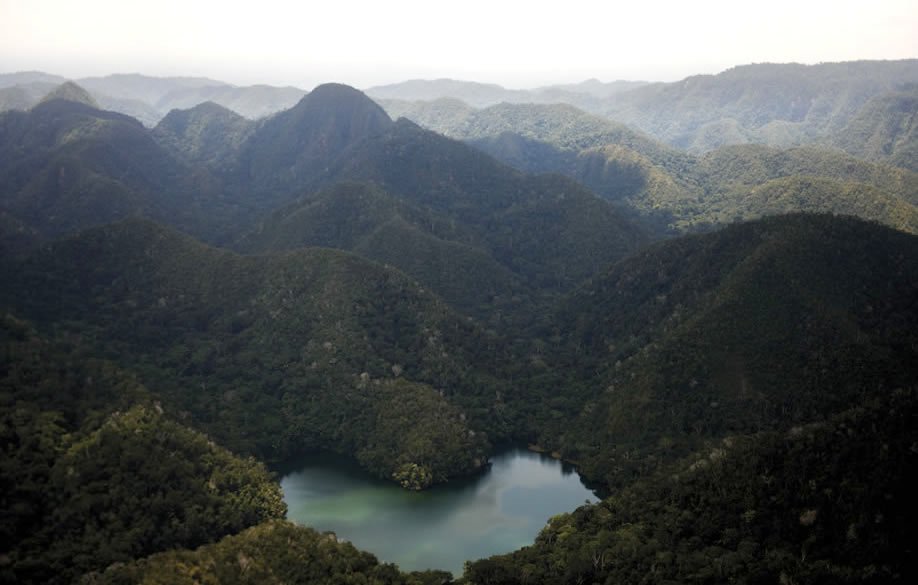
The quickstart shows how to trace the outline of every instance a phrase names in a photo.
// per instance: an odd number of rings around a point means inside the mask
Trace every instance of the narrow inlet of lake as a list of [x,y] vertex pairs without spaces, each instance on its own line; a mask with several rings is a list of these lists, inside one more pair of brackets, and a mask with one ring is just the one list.
[[475,479],[456,481],[421,492],[412,492],[371,476],[351,462],[328,456],[311,457],[302,461],[297,470],[283,477],[281,482],[290,520],[323,531],[333,531],[340,538],[376,555],[381,561],[395,563],[403,570],[443,569],[460,575],[464,561],[510,552],[531,543],[550,517],[597,500],[572,468],[541,454],[517,449],[494,455],[490,470]]

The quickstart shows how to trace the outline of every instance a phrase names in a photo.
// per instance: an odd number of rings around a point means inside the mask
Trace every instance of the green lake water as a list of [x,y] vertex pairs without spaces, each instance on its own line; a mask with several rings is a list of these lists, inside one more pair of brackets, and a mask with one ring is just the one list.
[[284,476],[281,482],[290,520],[323,531],[334,531],[338,537],[374,554],[383,561],[397,563],[402,570],[442,569],[459,574],[465,561],[512,551],[531,543],[551,516],[597,500],[572,468],[543,455],[518,449],[493,456],[491,469],[477,478],[453,482],[421,492],[411,492],[371,476],[351,462],[329,457],[312,457],[303,461],[297,470]]

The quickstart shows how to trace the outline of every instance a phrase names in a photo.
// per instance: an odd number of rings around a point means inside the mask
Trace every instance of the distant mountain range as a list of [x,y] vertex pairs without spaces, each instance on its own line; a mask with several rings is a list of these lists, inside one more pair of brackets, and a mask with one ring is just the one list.
[[[207,78],[181,77],[154,77],[137,74],[115,74],[103,77],[91,77],[71,80],[87,90],[103,108],[130,115],[152,127],[172,109],[187,109],[207,101],[219,104],[249,119],[257,119],[291,107],[308,92],[299,88],[258,85],[242,87]],[[508,90],[498,85],[444,79],[435,81],[413,81],[368,89],[367,93],[373,97],[406,100],[435,99],[448,96],[460,98],[475,106],[485,106],[503,102],[520,103],[575,103],[587,105],[620,92],[642,86],[647,82],[619,81],[604,83],[594,79],[575,84],[548,86],[532,90]],[[65,77],[39,72],[0,73],[0,110],[29,108],[55,87],[67,81]]]
[[[367,95],[380,101],[391,112],[417,110],[419,103],[452,98],[477,109],[502,104],[567,104],[644,132],[665,143],[697,153],[732,144],[757,143],[783,147],[817,143],[834,145],[858,156],[866,143],[858,138],[872,136],[870,157],[915,170],[910,151],[913,140],[909,117],[887,122],[899,112],[910,112],[910,102],[901,99],[918,84],[918,60],[837,62],[809,66],[794,64],[758,64],[735,67],[716,75],[693,76],[677,82],[616,81],[605,83],[595,80],[514,91],[498,85],[448,79],[408,81],[366,89]],[[308,92],[297,88],[260,85],[241,87],[206,78],[164,78],[120,74],[73,80],[90,92],[101,107],[133,116],[151,128],[172,109],[187,109],[209,100],[253,120],[291,107]],[[66,79],[41,72],[0,74],[0,109],[27,109]],[[447,112],[439,105],[439,114]]]
[[[554,172],[569,176],[609,200],[649,221],[656,229],[696,230],[726,223],[738,218],[748,219],[772,213],[806,210],[858,215],[916,233],[918,218],[915,194],[918,190],[918,174],[903,168],[895,168],[880,161],[893,162],[874,147],[869,163],[824,144],[784,149],[755,145],[726,146],[698,155],[666,145],[641,132],[567,105],[503,104],[477,110],[455,100],[443,99],[430,102],[383,102],[392,116],[405,116],[430,129],[464,141],[521,170],[534,173]],[[901,114],[895,124],[897,155],[901,160],[910,148],[907,114]],[[878,136],[892,133],[864,129]],[[892,140],[878,137],[873,143]]]
[[435,115],[438,119],[432,128],[449,126],[461,108],[461,104],[444,102],[439,104],[417,103],[456,98],[476,109],[501,103],[566,104],[637,129],[661,142],[698,154],[726,145],[756,143],[785,147],[809,144],[834,145],[857,155],[867,142],[844,138],[853,134],[864,137],[874,135],[871,157],[915,170],[908,144],[913,144],[910,122],[911,102],[903,101],[903,91],[907,94],[918,84],[918,60],[864,61],[813,65],[783,64],[759,64],[736,67],[716,75],[693,76],[677,82],[634,84],[614,82],[605,95],[593,90],[598,86],[589,82],[575,86],[519,92],[507,91],[493,86],[442,81],[418,81],[367,90],[394,114],[423,117],[430,123]]
[[[130,115],[151,128],[173,109],[186,109],[208,101],[222,105],[249,119],[260,118],[292,106],[308,92],[297,88],[262,85],[239,87],[207,78],[177,77],[154,77],[137,74],[116,74],[103,77],[82,78],[72,81],[88,91],[102,108]],[[34,105],[55,86],[69,81],[63,77],[37,72],[0,74],[0,111],[10,109],[26,109]]]
[[594,79],[575,84],[555,85],[528,90],[511,90],[498,85],[448,79],[414,80],[394,84],[367,88],[366,93],[372,98],[382,100],[417,101],[430,101],[446,98],[458,99],[474,107],[486,107],[502,103],[567,103],[591,109],[598,106],[604,99],[649,84],[642,81],[616,81],[604,83]]

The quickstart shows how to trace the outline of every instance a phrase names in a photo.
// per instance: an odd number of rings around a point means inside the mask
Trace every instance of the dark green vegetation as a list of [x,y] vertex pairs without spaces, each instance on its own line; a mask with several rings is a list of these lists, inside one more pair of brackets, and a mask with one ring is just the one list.
[[[854,155],[817,147],[728,146],[694,156],[567,106],[498,106],[478,113],[452,101],[431,106],[456,133],[525,171],[552,171],[562,175],[527,175],[466,144],[390,117],[361,93],[341,85],[322,86],[274,117],[251,123],[212,103],[170,114],[153,132],[128,116],[96,109],[75,86],[29,110],[0,113],[0,309],[4,310],[0,379],[4,516],[0,574],[6,582],[96,581],[320,579],[338,582],[437,582],[443,574],[406,575],[326,536],[280,523],[256,525],[284,514],[277,486],[249,454],[273,465],[301,453],[325,449],[353,458],[376,474],[415,489],[477,471],[495,442],[528,441],[556,451],[612,496],[552,522],[532,549],[469,565],[468,582],[883,582],[913,578],[910,526],[915,522],[908,471],[915,463],[915,389],[918,378],[918,252],[915,175],[909,154],[912,62],[817,66],[757,66],[601,97],[651,127],[672,128],[671,142],[701,149],[768,135],[774,144],[833,143]],[[689,231],[761,215],[800,210],[855,214],[888,226],[829,215],[781,215],[652,245],[637,221]],[[122,99],[137,91],[200,90],[208,81],[126,77]],[[248,256],[202,243],[230,245]]]
[[480,584],[517,583],[869,583],[912,582],[916,577],[911,521],[915,518],[914,483],[908,477],[918,458],[914,448],[918,440],[915,390],[906,390],[870,400],[817,423],[793,427],[787,432],[764,432],[728,440],[661,473],[639,481],[602,502],[554,518],[531,546],[509,555],[474,562],[466,569],[466,581]]
[[162,119],[153,130],[153,136],[157,142],[189,162],[204,164],[213,167],[219,167],[220,163],[229,159],[236,155],[241,145],[251,134],[254,129],[255,124],[230,110],[212,102],[206,102],[186,110],[173,110]]
[[[5,302],[45,327],[54,326],[60,333],[95,338],[100,349],[141,373],[148,385],[155,386],[167,407],[188,414],[192,423],[235,451],[277,462],[305,451],[328,449],[355,456],[369,469],[387,478],[419,465],[421,478],[405,478],[405,484],[417,488],[477,469],[485,459],[486,437],[470,433],[468,423],[479,429],[498,414],[492,395],[502,387],[476,371],[491,359],[484,355],[496,343],[403,275],[349,254],[315,248],[271,256],[244,257],[209,247],[148,222],[130,221],[88,231],[44,250],[16,267],[18,285],[8,287]],[[451,403],[466,405],[467,415]]]
[[147,583],[194,584],[203,582],[266,584],[307,583],[321,585],[365,584],[370,585],[440,585],[452,579],[448,573],[433,571],[402,573],[392,564],[380,564],[374,556],[356,549],[351,544],[338,542],[333,533],[324,534],[285,522],[273,521],[250,529],[212,545],[204,546],[194,551],[177,551],[159,554],[130,564],[114,566],[102,573],[89,575],[80,582],[87,585]]
[[23,322],[6,315],[0,319],[0,447],[2,451],[2,554],[0,582],[68,583],[83,572],[104,568],[109,564],[176,547],[195,547],[268,519],[284,517],[285,509],[279,489],[259,462],[237,458],[205,437],[170,418],[137,379],[108,361],[95,359],[78,341],[50,342],[40,338]]
[[[685,238],[645,250],[593,279],[569,299],[554,319],[571,355],[553,351],[560,360],[554,369],[567,379],[579,423],[559,430],[557,440],[563,454],[581,463],[588,475],[616,486],[625,478],[725,435],[787,429],[845,409],[865,398],[914,383],[918,376],[916,355],[918,322],[913,301],[918,297],[918,237],[862,222],[825,216],[784,216],[729,227],[714,234]],[[582,394],[573,393],[573,370],[582,371]]]
[[380,263],[394,266],[427,286],[452,305],[468,313],[486,318],[494,308],[512,310],[528,292],[520,276],[496,260],[489,252],[482,234],[471,226],[463,226],[436,212],[422,208],[390,195],[370,183],[342,182],[274,213],[240,243],[239,248],[248,251],[288,250],[308,246],[332,247],[351,251]]

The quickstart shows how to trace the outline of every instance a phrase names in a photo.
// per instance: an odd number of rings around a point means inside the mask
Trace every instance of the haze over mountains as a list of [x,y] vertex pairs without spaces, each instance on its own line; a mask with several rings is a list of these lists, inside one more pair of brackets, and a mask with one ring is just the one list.
[[525,443],[567,459],[607,498],[552,519],[531,548],[470,563],[460,580],[467,583],[678,582],[908,582],[915,577],[912,527],[918,379],[918,187],[914,124],[918,60],[817,65],[750,65],[670,84],[592,81],[527,91],[445,80],[410,82],[366,91],[331,82],[312,89],[236,87],[206,79],[124,75],[69,81],[38,72],[0,75],[0,231],[0,408],[4,502],[0,582],[295,582],[444,583],[454,578],[441,572],[405,573],[327,535],[286,523],[278,485],[265,469],[317,450],[355,459],[367,472],[415,490],[479,473],[499,445]]

